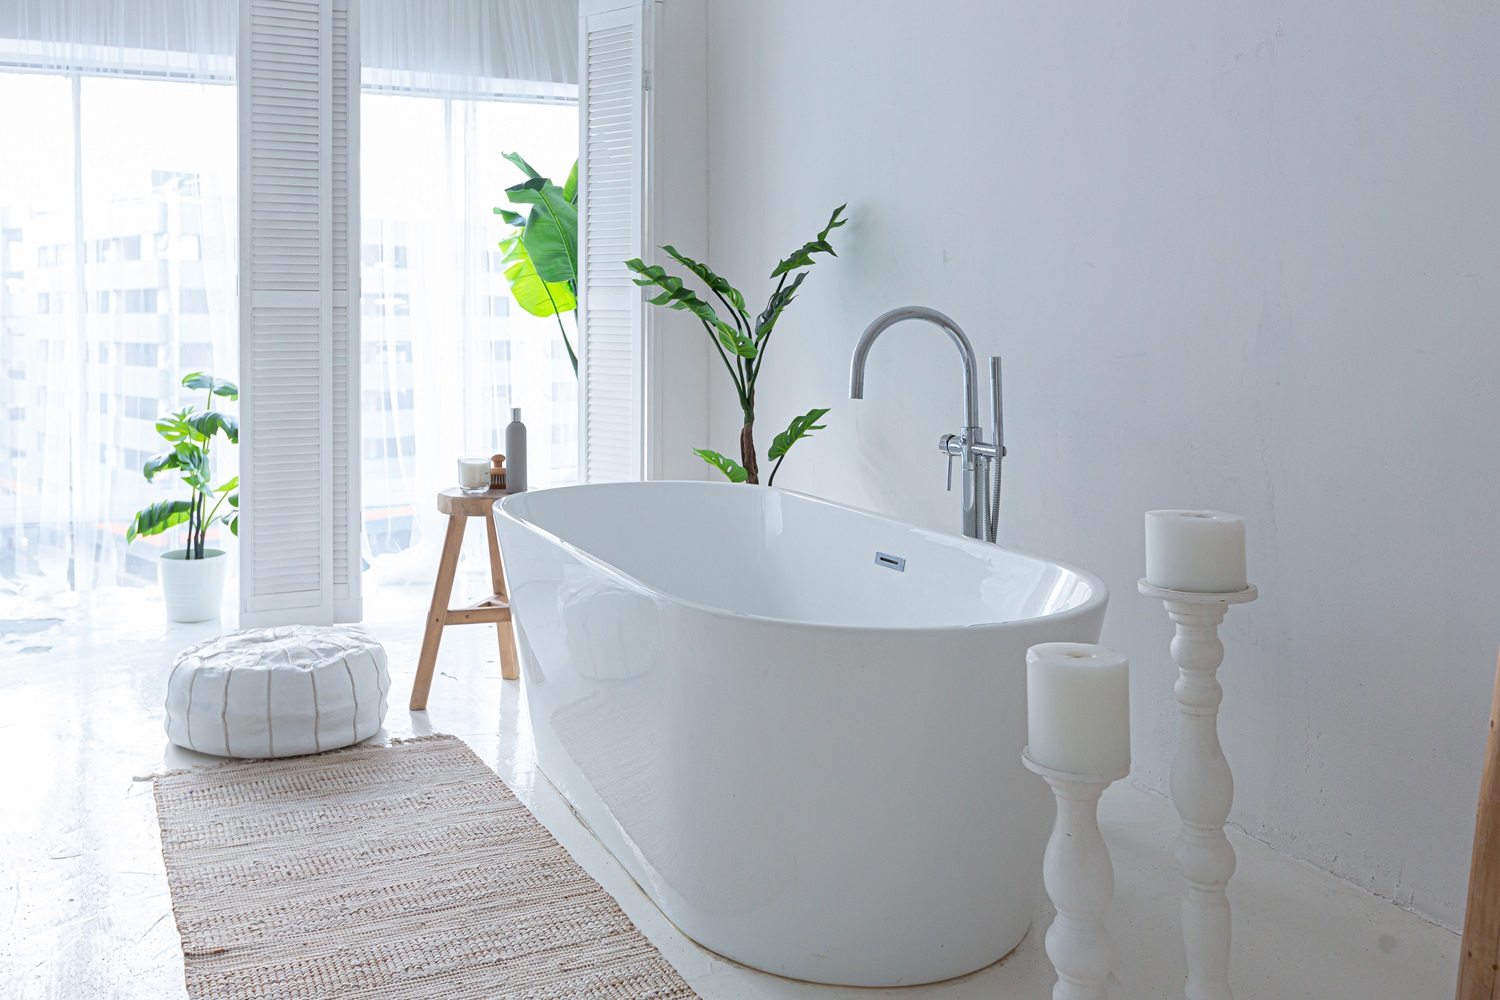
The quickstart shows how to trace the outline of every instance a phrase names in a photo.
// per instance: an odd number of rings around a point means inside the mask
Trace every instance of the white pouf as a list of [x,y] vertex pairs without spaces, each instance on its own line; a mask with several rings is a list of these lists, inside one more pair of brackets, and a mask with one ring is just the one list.
[[304,755],[346,746],[374,736],[382,726],[390,684],[384,647],[361,629],[344,627],[286,626],[233,632],[190,646],[177,657],[169,677],[166,704],[166,733],[172,744],[214,755],[251,758]]

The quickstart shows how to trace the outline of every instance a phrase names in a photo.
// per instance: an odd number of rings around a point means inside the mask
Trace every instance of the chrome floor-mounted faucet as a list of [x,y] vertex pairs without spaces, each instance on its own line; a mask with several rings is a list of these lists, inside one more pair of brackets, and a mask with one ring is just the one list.
[[897,323],[911,319],[925,320],[945,331],[957,347],[962,358],[964,385],[964,415],[960,433],[943,435],[938,442],[939,451],[948,456],[948,489],[952,489],[952,461],[958,457],[962,467],[962,531],[967,536],[992,542],[996,540],[1001,483],[1001,464],[1006,451],[1004,446],[1000,356],[989,357],[993,442],[983,442],[977,399],[978,394],[975,355],[969,339],[953,320],[937,310],[920,306],[906,306],[890,310],[878,317],[865,329],[855,347],[851,362],[850,381],[850,399],[863,399],[865,366],[870,349],[881,333]]

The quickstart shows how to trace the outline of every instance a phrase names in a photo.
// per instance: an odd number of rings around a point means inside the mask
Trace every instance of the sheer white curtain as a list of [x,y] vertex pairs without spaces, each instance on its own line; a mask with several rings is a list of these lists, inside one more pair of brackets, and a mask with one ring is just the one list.
[[[555,319],[531,317],[513,304],[501,267],[498,243],[510,230],[492,210],[506,204],[504,188],[525,178],[502,154],[519,151],[537,170],[563,183],[577,155],[577,3],[531,0],[365,0],[360,13],[364,93],[361,109],[363,477],[366,534],[374,581],[430,580],[433,549],[443,532],[434,507],[435,492],[454,484],[456,457],[503,452],[503,429],[517,406],[528,428],[530,484],[535,488],[570,482],[576,477],[577,425],[576,380]],[[573,337],[572,315],[563,319]]]
[[[125,545],[124,534],[135,509],[184,491],[165,475],[154,485],[143,482],[141,464],[164,447],[154,429],[155,418],[194,399],[178,385],[183,373],[203,370],[233,379],[236,356],[234,58],[238,5],[228,0],[11,0],[0,6],[0,225],[0,596],[47,605],[62,591],[154,582],[156,554],[181,540],[165,536]],[[219,446],[220,476],[233,473],[233,453]]]

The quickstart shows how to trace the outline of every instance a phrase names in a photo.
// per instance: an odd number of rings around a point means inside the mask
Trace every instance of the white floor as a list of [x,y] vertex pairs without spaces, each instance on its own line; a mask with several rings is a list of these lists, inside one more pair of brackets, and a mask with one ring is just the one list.
[[[0,835],[0,996],[20,998],[182,998],[182,958],[163,869],[149,782],[135,780],[158,770],[213,760],[172,748],[163,739],[160,710],[167,665],[183,645],[218,632],[218,624],[167,627],[152,591],[114,593],[56,613],[63,620],[47,630],[20,635],[0,621],[0,737],[7,752]],[[1040,998],[1049,996],[1052,979],[1040,941],[1051,915],[1039,886],[1034,929],[1010,960],[964,979],[929,987],[875,992],[812,986],[752,972],[700,949],[669,924],[578,820],[536,769],[521,682],[501,682],[491,626],[449,629],[426,714],[405,710],[428,594],[409,586],[384,588],[370,598],[367,626],[388,646],[395,685],[386,728],[391,737],[444,731],[465,738],[591,873],[615,895],[640,927],[704,998],[843,998],[847,997]],[[1452,995],[1458,936],[1239,835],[1240,869],[1230,889],[1237,923],[1232,978],[1237,1000],[1434,1000]],[[1117,786],[1105,797],[1102,821],[1117,870],[1117,891],[1109,919],[1117,947],[1115,997],[1122,1000],[1181,997],[1184,974],[1169,846],[1177,828],[1169,802],[1133,787]]]

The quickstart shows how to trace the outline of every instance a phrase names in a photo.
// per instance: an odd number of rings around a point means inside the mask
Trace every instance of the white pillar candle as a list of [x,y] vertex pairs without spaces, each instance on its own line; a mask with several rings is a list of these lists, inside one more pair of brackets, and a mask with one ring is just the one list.
[[458,463],[459,486],[466,491],[482,492],[489,489],[490,459],[486,458],[459,458]]
[[1241,516],[1218,511],[1154,510],[1145,513],[1146,561],[1146,582],[1160,589],[1200,593],[1236,593],[1247,588],[1245,521]]
[[1028,711],[1028,751],[1033,762],[1052,770],[1099,777],[1116,777],[1128,773],[1130,766],[1128,660],[1121,654],[1098,645],[1064,642],[1034,645],[1027,652]]

